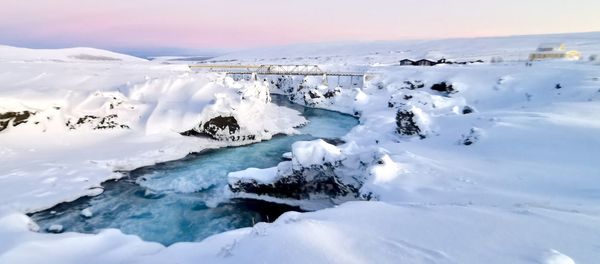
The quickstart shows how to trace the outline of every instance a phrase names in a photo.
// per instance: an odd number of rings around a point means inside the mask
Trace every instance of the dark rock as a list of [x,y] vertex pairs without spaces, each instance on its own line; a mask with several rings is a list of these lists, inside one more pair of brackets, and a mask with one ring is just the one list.
[[406,81],[404,82],[404,86],[400,87],[403,89],[413,90],[425,87],[424,83],[422,81],[416,80],[412,82],[410,81]]
[[94,130],[105,129],[115,129],[113,128],[129,129],[130,127],[125,124],[121,124],[114,120],[118,118],[117,114],[113,114],[102,117],[100,117],[88,115],[78,118],[76,122],[71,121],[73,120],[68,120],[66,124],[65,124],[69,129],[73,130],[86,124],[90,124]]
[[463,114],[469,114],[474,113],[474,109],[468,106],[465,106],[462,111]]
[[0,113],[0,131],[7,129],[12,120],[12,126],[15,127],[22,124],[27,123],[29,118],[36,113],[28,111],[27,111],[23,111],[19,112],[12,112]]
[[316,92],[310,91],[308,93],[311,99],[313,99],[320,98],[320,94],[319,96]]
[[333,97],[342,92],[341,91],[339,88],[335,88],[337,89],[327,91],[323,96],[328,99]]
[[347,142],[339,138],[322,138],[324,141],[332,145],[337,146],[341,145],[346,143]]
[[421,136],[421,130],[418,126],[415,120],[415,116],[413,112],[408,110],[399,110],[397,113],[396,118],[397,132],[402,135],[412,136],[417,135]]
[[220,131],[228,130],[229,134],[233,134],[240,130],[240,126],[235,118],[230,116],[223,117],[222,115],[217,117],[213,118],[206,122],[202,127],[205,133],[207,133],[212,136],[216,136]]
[[184,136],[197,137],[208,137],[208,135],[204,133],[198,132],[197,130],[193,129],[186,131],[180,133],[180,135]]
[[351,196],[357,198],[360,196],[359,187],[343,183],[336,174],[334,170],[339,164],[325,163],[321,165],[292,171],[292,174],[280,178],[274,182],[269,184],[259,183],[253,180],[245,182],[237,182],[229,185],[230,190],[235,193],[250,193],[260,195],[266,195],[277,198],[303,200],[310,199],[312,196],[319,195],[332,198]]
[[448,84],[445,82],[440,82],[442,83],[434,84],[431,88],[432,90],[440,92],[447,94],[451,94],[456,92],[456,90],[454,89],[452,84]]
[[202,123],[196,128],[180,133],[181,135],[186,136],[205,137],[209,137],[216,140],[227,141],[252,141],[256,140],[256,135],[239,135],[240,127],[238,121],[234,117],[230,116],[218,116],[211,119],[202,125]]

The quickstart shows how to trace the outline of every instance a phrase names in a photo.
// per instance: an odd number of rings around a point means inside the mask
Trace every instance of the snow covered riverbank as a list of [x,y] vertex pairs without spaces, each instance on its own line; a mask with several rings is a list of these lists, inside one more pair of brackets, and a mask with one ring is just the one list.
[[[49,95],[65,101],[82,86],[85,95],[74,96],[76,102],[82,102],[99,87],[113,87],[112,91],[148,91],[149,87],[177,86],[180,90],[163,90],[149,99],[141,95],[133,101],[152,102],[144,122],[124,120],[131,130],[111,130],[100,136],[92,130],[75,129],[70,137],[47,121],[47,133],[40,133],[40,126],[12,127],[0,133],[2,211],[0,216],[0,254],[0,263],[84,262],[181,263],[204,261],[211,263],[265,262],[270,263],[544,263],[596,263],[600,258],[600,235],[596,231],[600,223],[600,169],[596,160],[600,146],[600,67],[594,63],[565,61],[536,63],[530,68],[518,60],[497,64],[447,65],[432,67],[382,66],[398,58],[397,49],[433,54],[436,45],[399,45],[392,50],[338,50],[321,51],[315,56],[295,59],[293,63],[318,63],[330,68],[347,59],[351,64],[336,67],[367,68],[379,74],[360,89],[341,89],[331,98],[306,96],[309,90],[318,95],[334,89],[308,83],[305,89],[280,90],[273,86],[271,91],[295,95],[296,102],[359,114],[361,123],[342,139],[348,143],[337,147],[326,145],[329,153],[339,153],[335,159],[362,161],[378,152],[380,158],[361,170],[360,194],[371,194],[372,201],[351,202],[332,208],[310,213],[287,213],[271,224],[260,223],[253,227],[233,231],[211,237],[199,243],[178,243],[166,248],[110,229],[95,235],[68,233],[54,235],[31,232],[34,226],[23,213],[83,194],[111,174],[111,169],[142,165],[149,161],[176,158],[196,148],[207,146],[208,139],[181,137],[179,133],[198,124],[186,111],[172,112],[168,106],[179,106],[182,98],[198,98],[200,102],[188,102],[188,109],[201,105],[207,106],[222,87],[201,89],[189,88],[211,78],[190,75],[177,66],[149,64],[142,62],[117,64],[68,62],[72,65],[104,69],[109,78],[91,77],[74,80],[81,72],[68,76],[53,90],[30,62],[4,62],[2,68],[10,68],[19,63],[25,70],[0,76],[13,85],[1,90],[0,98],[14,106],[29,98],[45,98]],[[518,57],[523,46],[540,41],[534,36],[486,42],[486,50],[464,49],[452,40],[444,52],[459,58],[459,54],[472,53],[468,58],[494,56]],[[600,50],[600,42],[591,34],[573,36],[573,42],[589,50]],[[259,52],[241,58],[246,63],[285,62],[281,58]],[[296,144],[296,162],[307,162],[307,146],[317,153],[321,144]],[[40,100],[34,109],[52,107],[55,100]],[[87,155],[56,155],[88,148]],[[151,120],[154,112],[162,113],[154,124]],[[123,76],[118,82],[108,85],[115,76]],[[205,92],[194,97],[190,90]],[[195,118],[203,107],[191,112]],[[96,83],[88,87],[83,79]],[[293,113],[281,113],[284,120]],[[128,99],[134,93],[122,92]],[[267,183],[271,178],[256,179]],[[57,187],[60,192],[47,192]]]
[[[6,113],[27,111],[33,114],[20,124],[8,118],[7,127],[0,132],[1,188],[0,208],[28,212],[47,208],[63,201],[70,201],[84,195],[92,195],[101,192],[99,183],[122,175],[113,171],[129,170],[163,161],[181,158],[191,152],[197,152],[204,149],[243,144],[263,140],[280,133],[294,133],[294,128],[306,121],[297,112],[271,104],[267,88],[258,83],[234,83],[214,75],[195,75],[184,66],[158,65],[136,59],[121,61],[124,55],[116,56],[115,61],[54,61],[55,53],[62,55],[59,51],[41,53],[42,58],[32,62],[3,59],[0,63],[2,88],[0,92],[0,113]],[[248,138],[218,141],[205,137],[183,137],[180,133],[194,129],[202,129],[201,124],[221,116],[235,120],[237,129],[231,136]],[[103,55],[104,53],[93,50],[85,58]]]

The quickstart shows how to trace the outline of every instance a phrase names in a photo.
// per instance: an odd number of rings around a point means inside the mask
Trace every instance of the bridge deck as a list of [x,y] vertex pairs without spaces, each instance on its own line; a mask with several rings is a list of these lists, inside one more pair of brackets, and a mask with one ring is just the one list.
[[245,75],[249,74],[268,75],[284,75],[307,76],[339,76],[360,77],[364,77],[366,73],[354,72],[343,72],[325,71],[316,65],[189,65],[190,69],[198,68],[202,69],[206,69],[210,72],[216,72],[230,74],[240,74]]

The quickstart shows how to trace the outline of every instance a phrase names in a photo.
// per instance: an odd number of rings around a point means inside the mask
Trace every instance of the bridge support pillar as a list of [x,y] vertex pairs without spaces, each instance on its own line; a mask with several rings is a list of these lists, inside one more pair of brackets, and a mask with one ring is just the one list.
[[327,74],[323,74],[323,76],[322,85],[327,86],[328,86],[328,79]]

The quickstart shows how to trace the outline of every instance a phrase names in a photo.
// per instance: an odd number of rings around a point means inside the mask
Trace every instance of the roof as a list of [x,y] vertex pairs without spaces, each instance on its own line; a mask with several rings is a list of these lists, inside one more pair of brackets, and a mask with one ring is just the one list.
[[564,49],[564,44],[562,43],[543,43],[539,45],[538,48],[539,51],[548,50],[560,50]]

